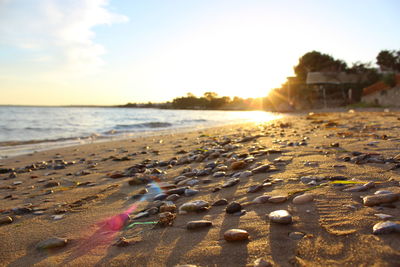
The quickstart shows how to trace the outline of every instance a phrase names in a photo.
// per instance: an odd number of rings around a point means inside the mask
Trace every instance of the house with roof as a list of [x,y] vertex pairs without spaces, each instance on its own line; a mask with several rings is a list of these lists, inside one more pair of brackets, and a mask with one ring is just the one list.
[[382,81],[378,82],[367,87],[363,89],[363,93],[361,101],[365,103],[377,105],[386,106],[400,107],[400,74],[396,74],[395,79],[394,86],[391,86]]

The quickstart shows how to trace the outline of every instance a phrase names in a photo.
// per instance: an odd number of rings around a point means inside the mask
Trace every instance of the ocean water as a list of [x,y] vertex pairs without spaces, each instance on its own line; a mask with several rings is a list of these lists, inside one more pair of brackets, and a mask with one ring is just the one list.
[[0,106],[0,158],[52,148],[97,141],[132,137],[140,135],[148,135],[163,131],[173,132],[200,129],[215,126],[252,121],[268,121],[279,117],[281,115],[259,111],[211,111],[189,110],[173,110],[126,108],[80,107],[35,107],[13,106]]

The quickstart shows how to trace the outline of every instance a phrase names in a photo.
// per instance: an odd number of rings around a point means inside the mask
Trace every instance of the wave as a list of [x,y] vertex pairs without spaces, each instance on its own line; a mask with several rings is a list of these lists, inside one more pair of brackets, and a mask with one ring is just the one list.
[[119,124],[114,127],[114,129],[118,130],[122,130],[138,128],[160,128],[171,127],[173,124],[165,122],[148,122],[148,123],[130,124]]
[[203,119],[186,119],[184,120],[179,121],[183,123],[200,122],[205,122],[209,120]]

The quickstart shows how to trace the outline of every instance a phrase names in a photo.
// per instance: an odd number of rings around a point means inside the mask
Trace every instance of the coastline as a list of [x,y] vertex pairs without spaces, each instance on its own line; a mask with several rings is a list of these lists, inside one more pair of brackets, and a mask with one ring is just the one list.
[[[317,113],[312,116],[298,114],[262,124],[249,123],[216,127],[176,133],[164,133],[154,136],[141,136],[120,140],[66,147],[1,160],[2,168],[16,168],[16,178],[9,178],[10,173],[0,174],[2,195],[11,196],[0,201],[1,216],[11,216],[14,222],[0,226],[3,233],[0,245],[0,258],[5,265],[14,266],[36,265],[45,266],[61,264],[67,266],[93,265],[104,266],[174,266],[180,264],[195,264],[199,266],[251,266],[256,259],[262,258],[278,266],[290,266],[331,265],[333,257],[336,265],[368,265],[391,266],[400,261],[398,232],[380,236],[372,235],[372,226],[382,221],[373,214],[380,213],[392,216],[392,221],[400,222],[399,200],[390,203],[395,207],[383,206],[366,207],[362,203],[360,196],[372,195],[376,190],[387,190],[400,194],[398,169],[389,170],[397,163],[384,160],[396,157],[400,143],[400,137],[398,133],[400,112],[358,112],[354,113],[342,112]],[[103,240],[95,235],[99,222],[122,212],[135,203],[140,206],[131,214],[132,218],[153,201],[139,203],[131,197],[143,190],[145,184],[131,185],[127,183],[136,175],[111,178],[112,174],[123,173],[128,168],[145,162],[149,173],[156,173],[160,183],[175,184],[174,179],[182,174],[185,169],[202,170],[206,164],[214,161],[227,166],[226,175],[221,177],[205,176],[186,176],[200,181],[190,187],[199,192],[194,196],[181,196],[173,202],[178,208],[188,201],[201,199],[211,203],[220,199],[241,203],[246,212],[241,216],[227,214],[224,206],[212,206],[206,212],[178,214],[172,226],[157,228],[141,225],[118,231],[112,240]],[[232,170],[233,156],[244,154],[254,158],[239,171],[251,169],[254,164],[270,164],[275,172],[257,173],[239,179],[239,184],[212,192],[238,171]],[[337,186],[329,183],[329,176],[359,182],[375,182],[374,187],[362,192],[347,192],[342,190],[355,185]],[[54,236],[68,239],[67,246],[53,250],[49,253],[35,249],[37,243]],[[158,164],[176,157],[178,160],[199,150],[203,153],[210,151],[217,153],[202,160],[167,166]],[[293,215],[293,224],[283,225],[271,223],[266,216],[270,211],[286,209]],[[234,228],[245,229],[250,235],[249,241],[227,242],[223,237],[225,231]],[[200,219],[212,220],[213,227],[191,231],[184,229],[187,222]],[[315,198],[311,201],[300,205],[293,204],[292,191],[305,190]],[[354,152],[369,153],[376,161],[356,163],[342,160]],[[255,204],[250,202],[261,195],[289,197],[280,203]],[[111,245],[121,236],[127,238],[129,245],[123,248]],[[47,168],[26,171],[26,166],[48,162]],[[141,222],[158,221],[158,213],[135,221]],[[249,187],[266,183],[258,192],[248,193]],[[301,177],[317,177],[314,184],[305,184]],[[15,208],[28,207],[30,212],[17,215]],[[290,238],[290,233],[303,233],[299,239]],[[55,168],[59,162],[66,162],[65,168]],[[82,244],[88,245],[86,249],[77,253]],[[55,221],[53,216],[62,214],[62,218]],[[56,182],[55,187],[47,187],[51,182]],[[316,188],[322,181],[327,184]]]

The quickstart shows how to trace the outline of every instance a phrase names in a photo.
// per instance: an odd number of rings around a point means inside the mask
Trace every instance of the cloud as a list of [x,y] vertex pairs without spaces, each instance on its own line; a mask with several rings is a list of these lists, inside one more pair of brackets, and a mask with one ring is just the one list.
[[47,62],[47,66],[58,66],[64,71],[80,71],[87,70],[102,64],[101,55],[105,53],[105,48],[94,41],[95,35],[93,28],[100,25],[110,25],[114,23],[126,22],[128,18],[122,15],[114,13],[109,10],[109,0],[0,0],[0,45],[4,45],[18,48],[29,53],[25,53],[30,61],[43,64]]

